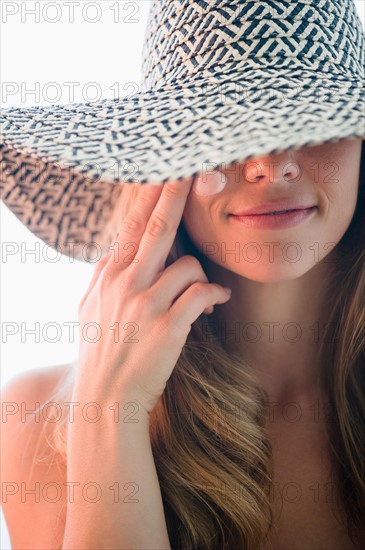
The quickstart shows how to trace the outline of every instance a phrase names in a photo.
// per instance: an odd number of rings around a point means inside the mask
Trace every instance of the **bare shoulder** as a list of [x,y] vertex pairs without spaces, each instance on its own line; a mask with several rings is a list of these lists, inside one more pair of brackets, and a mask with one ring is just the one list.
[[48,367],[36,368],[20,373],[9,380],[4,386],[1,393],[2,408],[1,468],[4,491],[2,505],[11,540],[12,547],[20,550],[24,548],[50,549],[59,547],[63,542],[59,540],[61,523],[65,513],[65,472],[56,461],[55,463],[34,461],[34,457],[40,455],[48,447],[42,436],[47,420],[44,415],[35,413],[38,407],[46,402],[73,366],[71,363]]
[[1,393],[3,400],[5,396],[15,396],[13,397],[26,396],[29,398],[43,398],[47,399],[47,394],[49,390],[51,393],[58,383],[68,372],[73,367],[72,363],[68,363],[49,367],[44,367],[34,368],[20,373],[9,380],[4,386]]

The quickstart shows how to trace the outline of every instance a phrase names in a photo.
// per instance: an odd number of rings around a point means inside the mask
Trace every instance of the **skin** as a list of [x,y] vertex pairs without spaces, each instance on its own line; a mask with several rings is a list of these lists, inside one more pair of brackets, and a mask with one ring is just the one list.
[[[257,342],[248,342],[241,335],[237,342],[232,339],[230,346],[254,368],[271,404],[264,428],[271,442],[274,473],[270,493],[274,514],[274,527],[263,549],[305,547],[354,549],[347,532],[344,512],[339,506],[334,515],[325,493],[329,483],[332,458],[327,441],[325,406],[318,415],[319,405],[328,401],[325,388],[319,388],[318,377],[320,366],[317,356],[318,348],[311,325],[323,326],[327,319],[325,293],[332,269],[340,259],[335,246],[346,232],[353,217],[357,200],[362,139],[357,139],[288,151],[278,155],[258,157],[240,166],[240,170],[233,172],[223,169],[228,184],[216,194],[198,195],[191,189],[183,215],[184,225],[195,246],[204,253],[203,243],[218,243],[217,251],[209,256],[204,268],[209,281],[232,287],[232,299],[215,307],[214,320],[232,330],[237,322],[240,328],[253,321],[261,329],[262,335]],[[275,231],[252,229],[231,222],[227,213],[253,207],[273,198],[312,197],[319,211],[299,225]],[[221,242],[226,244],[226,250],[234,250],[237,241],[241,252],[244,243],[255,242],[263,254],[258,262],[246,262],[242,254],[237,261],[233,254],[224,254]],[[294,343],[283,337],[283,326],[293,321],[301,327],[301,337]],[[289,483],[297,484],[301,492],[300,502],[284,500],[280,491]],[[285,261],[284,246],[290,242],[296,242],[303,255],[297,262]],[[279,243],[271,260],[265,242]],[[310,487],[319,486],[321,497],[314,503]],[[265,322],[278,323],[271,335]],[[325,168],[327,162],[338,166],[337,172]],[[317,243],[318,256],[313,255],[312,244]],[[284,408],[288,404],[297,404],[294,408]],[[313,165],[320,168],[315,174]],[[289,329],[288,336],[296,336]]]
[[[228,181],[222,190],[207,195],[197,194],[193,187],[188,196],[183,216],[183,222],[188,233],[197,248],[208,256],[205,270],[208,280],[232,288],[232,299],[214,309],[213,318],[231,331],[238,321],[240,330],[238,340],[230,339],[230,345],[256,370],[269,399],[279,403],[291,401],[306,403],[318,392],[318,378],[319,366],[317,358],[318,343],[312,326],[322,327],[326,320],[326,305],[323,298],[330,273],[338,260],[335,246],[345,234],[353,217],[357,201],[362,139],[350,139],[271,155],[262,156],[234,166],[221,167]],[[289,198],[311,198],[318,208],[313,216],[290,228],[270,230],[245,227],[229,218],[228,213],[255,207],[272,199]],[[256,329],[245,333],[242,329],[248,323],[255,323],[262,334],[255,343]],[[288,242],[296,243],[301,255],[297,261],[292,261],[296,249],[285,247]],[[295,322],[300,326],[301,335],[292,327],[283,332],[284,325]],[[216,243],[215,250],[211,247],[208,254],[202,243]],[[247,248],[245,256],[244,243],[256,243],[256,248]],[[258,261],[247,261],[255,256],[257,250],[262,253]],[[264,242],[273,242],[279,244],[271,249]],[[223,252],[238,249],[238,256]],[[269,329],[267,322],[279,323]]]
[[[123,338],[114,340],[114,332],[105,331],[94,347],[82,338],[77,377],[82,383],[74,384],[72,401],[82,403],[99,401],[117,403],[138,401],[140,405],[138,425],[144,434],[136,436],[137,425],[112,422],[98,432],[101,437],[90,437],[93,424],[73,422],[68,430],[67,476],[57,462],[44,470],[36,464],[29,480],[29,470],[34,459],[33,445],[25,446],[18,436],[18,419],[14,414],[4,426],[7,442],[14,447],[10,460],[4,461],[5,477],[17,483],[58,480],[60,487],[69,478],[90,480],[96,472],[101,485],[110,486],[110,479],[138,479],[141,486],[147,487],[139,506],[127,507],[122,526],[119,501],[117,511],[111,499],[102,500],[97,510],[81,498],[78,515],[70,518],[70,506],[56,509],[45,501],[42,517],[47,519],[44,529],[39,529],[39,503],[24,507],[24,502],[9,500],[6,513],[12,527],[13,548],[26,548],[33,541],[33,547],[55,547],[56,530],[60,547],[91,547],[107,539],[114,547],[125,547],[126,535],[140,547],[146,547],[155,535],[155,547],[169,547],[160,489],[150,444],[149,414],[155,406],[175,365],[193,322],[210,304],[216,304],[215,316],[230,321],[316,321],[321,310],[328,266],[324,261],[325,252],[316,263],[305,247],[314,239],[323,245],[327,240],[338,242],[352,219],[356,203],[361,140],[283,154],[279,160],[285,164],[287,154],[301,166],[301,180],[297,182],[282,174],[281,166],[272,182],[264,170],[261,177],[245,176],[235,181],[227,169],[228,183],[215,194],[197,195],[187,180],[172,192],[169,186],[147,186],[117,235],[115,248],[124,251],[131,242],[139,245],[135,263],[131,254],[115,259],[114,248],[98,263],[91,282],[79,307],[80,325],[91,320],[105,327],[136,318],[140,323],[137,348]],[[309,439],[307,426],[289,423],[287,429],[273,439],[276,483],[294,482],[304,488],[300,506],[285,502],[271,545],[264,548],[294,548],[303,542],[306,548],[352,548],[344,528],[330,516],[329,505],[320,500],[313,506],[313,495],[305,489],[326,481],[329,468],[321,456],[322,432]],[[165,262],[182,216],[191,238],[197,246],[206,241],[225,242],[229,250],[235,241],[255,240],[259,245],[271,238],[265,231],[252,232],[230,223],[226,214],[232,209],[255,206],[266,199],[297,192],[312,194],[318,200],[319,208],[315,217],[299,228],[276,231],[275,239],[282,248],[284,242],[296,240],[304,252],[301,262],[284,263],[278,254],[271,263],[265,255],[255,264],[243,261],[235,262],[230,255],[223,261],[217,253],[204,271],[193,257],[180,258],[165,270]],[[263,339],[249,348],[255,365],[263,364],[262,379],[269,393],[280,397],[309,394],[311,381],[316,371],[314,363],[305,364],[302,355],[309,354],[310,344],[304,341],[289,346],[277,337],[271,343]],[[28,410],[48,398],[60,376],[59,371],[51,377],[48,369],[43,378],[32,373],[27,381],[17,380],[2,393],[4,402],[27,403]],[[309,169],[315,161],[320,167],[326,162],[337,162],[340,168],[338,182],[315,181]],[[33,433],[28,433],[28,441],[38,442],[42,421]],[[232,298],[228,299],[219,283],[232,288]],[[265,167],[263,158],[255,158],[256,165]],[[94,465],[103,462],[103,468],[96,471]],[[98,521],[101,516],[110,518],[109,522]],[[27,528],[19,521],[26,517]],[[248,347],[239,342],[242,351]],[[90,525],[97,525],[91,534]]]
[[[236,343],[237,350],[255,367],[270,398],[278,403],[296,399],[307,419],[296,423],[275,421],[266,426],[272,443],[275,482],[278,488],[291,481],[304,490],[300,505],[283,502],[280,495],[273,498],[276,528],[269,545],[262,548],[297,548],[300,542],[310,549],[318,543],[321,548],[352,548],[345,529],[332,515],[329,504],[322,500],[314,506],[312,493],[308,489],[316,483],[325,488],[330,469],[323,423],[312,422],[307,413],[309,400],[314,391],[318,366],[315,361],[316,346],[308,339],[314,334],[304,330],[324,317],[323,297],[332,264],[324,262],[326,255],[336,259],[335,249],[323,247],[327,242],[338,243],[351,222],[357,202],[361,140],[348,140],[340,143],[288,152],[271,157],[259,157],[239,167],[249,169],[236,179],[229,166],[224,172],[228,179],[225,185],[212,185],[208,193],[198,193],[190,179],[173,191],[166,186],[146,186],[118,233],[116,243],[121,251],[131,242],[139,245],[135,263],[128,253],[130,263],[115,261],[112,252],[101,260],[79,311],[80,320],[98,319],[101,326],[125,319],[138,319],[142,328],[138,349],[120,342],[117,349],[110,341],[100,342],[99,357],[108,357],[102,368],[92,369],[100,375],[89,377],[86,369],[80,378],[93,381],[88,385],[89,399],[85,394],[85,385],[79,384],[83,399],[95,400],[95,395],[113,391],[117,402],[123,394],[128,402],[138,400],[149,413],[154,408],[176,363],[193,321],[212,304],[216,305],[213,317],[231,327],[236,320],[240,323],[257,322],[264,329],[266,320],[283,324],[294,321],[303,327],[303,337],[296,343],[287,343],[277,331],[271,343],[264,330],[260,342],[249,346],[243,340]],[[227,215],[230,211],[256,206],[265,201],[280,197],[303,197],[312,197],[319,207],[314,217],[296,227],[274,232],[249,229],[231,222]],[[165,262],[181,218],[193,242],[203,252],[203,243],[212,242],[220,245],[203,267],[191,256],[182,257],[165,269]],[[152,531],[168,536],[163,521],[163,509],[152,459],[150,471],[145,468],[147,452],[145,447],[134,456],[143,456],[146,486],[155,485],[150,497],[156,499],[148,509],[156,509],[158,518],[150,517]],[[236,261],[234,255],[221,256],[222,243],[231,251],[237,243],[256,242],[263,252],[260,262]],[[304,253],[298,262],[283,261],[282,252],[285,244],[295,241]],[[132,454],[129,462],[120,463],[131,479],[140,468]],[[140,525],[140,517],[145,517],[145,509],[137,509],[132,512],[141,515],[130,518],[130,526]],[[268,241],[279,242],[271,260],[263,244]],[[90,369],[97,353],[90,349],[90,357],[84,355],[83,368]],[[338,167],[335,177],[329,178],[325,163],[335,163]],[[81,431],[74,439],[74,444],[84,451]],[[272,162],[278,162],[273,180],[268,171]],[[318,241],[319,259],[308,247]],[[114,539],[118,545],[126,533],[115,531]],[[232,297],[228,299],[221,286],[232,287]],[[118,361],[111,361],[113,346]],[[140,530],[130,536],[140,540]],[[161,528],[154,529],[157,519],[161,522]],[[312,171],[314,165],[319,167],[319,175]],[[298,172],[295,168],[300,168],[300,179],[294,179]],[[146,415],[146,435],[149,420]],[[73,470],[68,460],[68,472]]]

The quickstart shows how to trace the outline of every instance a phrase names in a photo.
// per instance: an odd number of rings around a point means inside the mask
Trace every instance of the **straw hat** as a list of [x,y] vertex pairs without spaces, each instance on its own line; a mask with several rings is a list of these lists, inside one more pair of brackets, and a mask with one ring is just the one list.
[[244,161],[255,156],[345,139],[365,137],[365,34],[353,0],[283,0],[272,2],[249,0],[154,0],[151,5],[144,40],[141,89],[131,97],[62,105],[6,108],[1,110],[2,139],[1,150],[1,199],[32,232],[50,246],[81,261],[91,261],[89,255],[95,258],[95,250],[88,252],[90,246],[99,248],[101,255],[106,253],[113,237],[110,222],[124,183],[163,183],[187,178],[201,173],[207,164],[219,166]]

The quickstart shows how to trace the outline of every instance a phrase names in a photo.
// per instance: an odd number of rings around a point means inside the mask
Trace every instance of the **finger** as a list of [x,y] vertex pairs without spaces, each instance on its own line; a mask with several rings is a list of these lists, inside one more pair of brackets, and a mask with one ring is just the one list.
[[108,261],[111,253],[111,251],[110,251],[102,257],[97,263],[94,270],[93,275],[90,282],[88,287],[79,305],[79,308],[81,308],[97,281],[104,267]]
[[209,283],[208,279],[201,265],[197,259],[191,256],[183,256],[166,268],[160,273],[156,282],[152,285],[148,291],[154,302],[153,308],[157,314],[169,310],[176,299],[188,288],[197,281]]
[[168,311],[168,317],[170,320],[170,327],[178,333],[186,334],[186,330],[190,327],[207,307],[227,302],[231,295],[226,292],[219,284],[211,283],[196,282],[189,287],[175,302]]
[[133,206],[121,223],[119,227],[119,232],[113,244],[114,254],[111,255],[107,266],[108,270],[115,268],[119,270],[127,267],[133,262],[138,251],[139,244],[147,224],[161,194],[164,185],[146,184],[139,189]]
[[181,181],[166,183],[155,208],[152,213],[140,242],[139,249],[136,255],[137,263],[131,266],[133,270],[134,283],[137,288],[149,288],[155,280],[158,273],[164,269],[166,260],[174,241],[176,234],[185,206],[187,197],[190,191],[192,182],[192,178]]

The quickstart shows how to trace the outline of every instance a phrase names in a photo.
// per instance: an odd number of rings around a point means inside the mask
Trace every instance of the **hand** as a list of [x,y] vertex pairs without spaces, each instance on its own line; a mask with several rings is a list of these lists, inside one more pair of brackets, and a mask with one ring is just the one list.
[[[117,399],[122,395],[131,396],[149,415],[156,405],[177,362],[193,323],[203,312],[208,312],[214,304],[226,302],[230,297],[221,285],[209,282],[198,260],[193,256],[185,255],[166,268],[165,263],[174,241],[177,229],[182,217],[192,179],[160,185],[145,185],[139,192],[137,200],[123,222],[114,247],[98,264],[88,289],[79,306],[80,338],[79,362],[76,381],[80,386],[80,395],[96,400]],[[93,321],[102,333],[95,343],[88,341],[82,335],[83,325]],[[134,253],[130,253],[132,242],[134,246]]]

